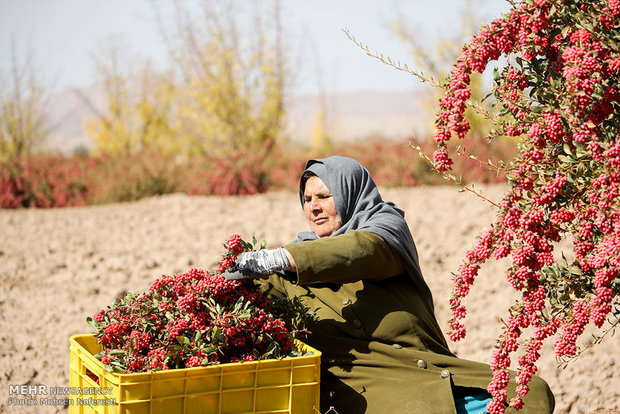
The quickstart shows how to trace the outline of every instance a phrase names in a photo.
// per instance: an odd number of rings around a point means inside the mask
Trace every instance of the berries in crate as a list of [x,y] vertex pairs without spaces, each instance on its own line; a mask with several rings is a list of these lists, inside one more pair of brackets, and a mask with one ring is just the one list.
[[95,335],[76,335],[71,338],[70,384],[77,392],[71,395],[69,413],[316,413],[319,406],[320,352],[296,339],[295,335],[304,332],[305,319],[311,314],[296,300],[270,298],[250,281],[228,281],[220,274],[233,265],[239,253],[256,248],[256,238],[251,245],[234,234],[225,244],[227,251],[215,272],[193,269],[185,273],[171,276],[164,275],[155,281],[147,292],[137,295],[129,294],[87,320],[96,331]]

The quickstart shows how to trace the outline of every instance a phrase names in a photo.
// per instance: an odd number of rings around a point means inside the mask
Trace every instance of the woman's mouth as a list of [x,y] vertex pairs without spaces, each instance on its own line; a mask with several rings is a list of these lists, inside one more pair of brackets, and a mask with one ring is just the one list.
[[320,217],[322,218],[316,218],[314,219],[314,223],[318,225],[324,224],[328,219],[324,217]]

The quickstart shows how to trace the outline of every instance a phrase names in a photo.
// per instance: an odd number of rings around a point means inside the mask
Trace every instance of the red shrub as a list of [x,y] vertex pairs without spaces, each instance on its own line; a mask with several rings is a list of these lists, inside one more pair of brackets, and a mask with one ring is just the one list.
[[[105,155],[87,157],[39,156],[0,163],[0,208],[35,207],[61,207],[137,200],[144,197],[182,191],[194,195],[248,195],[273,190],[297,191],[298,181],[307,159],[338,155],[355,158],[368,168],[380,187],[405,187],[423,185],[442,185],[448,182],[435,172],[430,164],[410,148],[408,141],[395,142],[385,139],[377,139],[372,141],[342,144],[325,153],[310,153],[305,149],[292,146],[275,147],[271,141],[260,151],[241,148],[230,158],[205,157],[201,160],[180,161],[173,156],[167,156],[155,151],[144,151],[139,153],[114,157]],[[466,152],[478,154],[479,159],[508,160],[515,153],[515,146],[509,142],[494,142],[492,146],[480,139],[467,138],[459,142]],[[478,162],[465,157],[457,157],[452,168],[461,174],[464,183],[491,183],[505,181],[505,175],[494,174]],[[428,153],[432,153],[433,143],[429,142],[421,146]]]
[[188,173],[186,166],[176,160],[174,156],[164,155],[156,151],[143,151],[139,153],[116,156],[102,155],[91,158],[89,174],[90,202],[94,204],[115,202],[134,201],[145,197],[170,193],[181,191],[182,183],[187,180]]
[[239,195],[248,195],[265,192],[269,189],[269,182],[270,172],[267,164],[274,142],[270,139],[262,150],[254,150],[246,148],[240,148],[230,158],[219,158],[206,156],[200,164],[201,170],[193,175],[187,188],[187,193],[193,195],[216,195],[220,196]]
[[86,181],[85,166],[87,160],[79,157],[69,159],[59,156],[38,156],[40,157],[22,158],[1,164],[0,195],[0,205],[4,208],[31,207],[59,207],[83,205],[86,203],[88,190]]

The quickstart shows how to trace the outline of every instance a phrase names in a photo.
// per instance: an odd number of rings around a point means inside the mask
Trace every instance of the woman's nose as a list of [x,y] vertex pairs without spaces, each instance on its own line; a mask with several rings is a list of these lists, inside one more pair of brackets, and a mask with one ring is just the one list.
[[311,211],[315,211],[320,210],[320,204],[318,200],[319,199],[313,198],[310,205]]

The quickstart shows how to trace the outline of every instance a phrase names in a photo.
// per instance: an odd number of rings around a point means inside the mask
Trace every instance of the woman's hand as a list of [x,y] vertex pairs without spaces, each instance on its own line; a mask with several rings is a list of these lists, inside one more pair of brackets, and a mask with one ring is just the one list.
[[260,278],[265,278],[279,271],[287,270],[291,270],[291,261],[290,254],[281,247],[273,250],[264,249],[250,252],[246,252],[239,255],[233,268],[229,271],[223,273],[224,278],[228,280],[248,280]]

